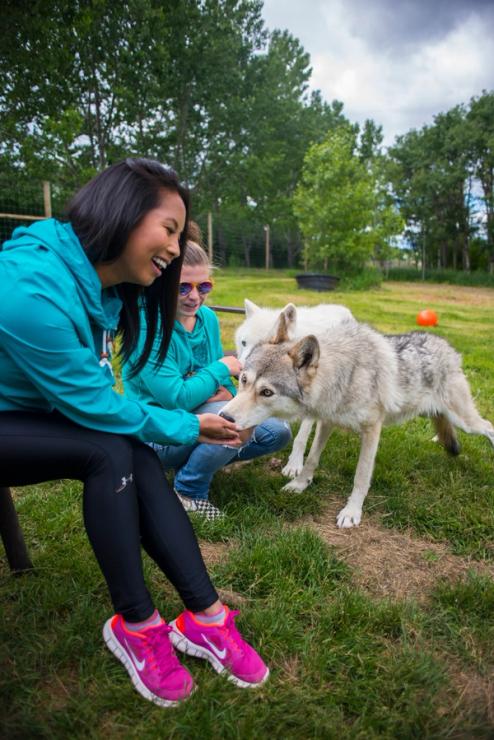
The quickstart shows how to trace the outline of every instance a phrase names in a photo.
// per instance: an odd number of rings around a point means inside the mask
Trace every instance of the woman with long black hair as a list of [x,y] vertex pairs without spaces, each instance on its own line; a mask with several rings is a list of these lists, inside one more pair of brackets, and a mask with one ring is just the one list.
[[[103,633],[107,646],[126,667],[138,692],[163,707],[185,699],[194,688],[192,677],[176,658],[170,636],[178,648],[208,660],[239,686],[258,686],[270,673],[260,657],[241,637],[234,624],[234,613],[221,603],[205,568],[193,530],[180,502],[167,485],[159,460],[147,442],[190,444],[198,440],[221,444],[241,444],[235,425],[214,414],[197,415],[130,400],[115,391],[110,361],[113,336],[120,333],[122,358],[127,359],[137,346],[141,304],[147,325],[147,340],[135,367],[137,371],[146,363],[156,336],[160,336],[160,357],[165,357],[173,326],[188,218],[189,198],[173,171],[150,159],[128,159],[105,170],[84,186],[69,204],[66,222],[49,219],[15,231],[0,253],[0,486],[19,486],[63,478],[82,480],[84,526],[110,592],[116,614],[105,623]],[[141,545],[176,588],[187,609],[169,627],[159,615],[144,582],[141,558]]]

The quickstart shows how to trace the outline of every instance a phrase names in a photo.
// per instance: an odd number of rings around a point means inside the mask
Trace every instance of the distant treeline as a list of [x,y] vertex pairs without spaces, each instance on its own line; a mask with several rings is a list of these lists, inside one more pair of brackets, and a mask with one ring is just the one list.
[[446,269],[434,269],[426,270],[424,274],[419,270],[407,268],[390,268],[385,275],[385,279],[393,281],[422,281],[438,283],[447,283],[475,287],[485,287],[494,288],[494,275],[480,270],[468,272],[460,270]]

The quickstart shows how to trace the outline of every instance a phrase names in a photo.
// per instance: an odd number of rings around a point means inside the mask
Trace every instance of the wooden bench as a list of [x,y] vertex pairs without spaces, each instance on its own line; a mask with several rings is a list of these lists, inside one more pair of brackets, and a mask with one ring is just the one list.
[[[33,569],[33,565],[26,546],[23,533],[14,504],[10,488],[6,487],[0,487],[0,535],[3,543],[10,569],[15,574],[21,574]],[[245,309],[236,307],[218,306],[209,306],[215,311],[219,312],[245,314]],[[235,351],[227,351],[226,355],[235,355]]]
[[33,565],[29,555],[12,497],[10,488],[6,487],[0,487],[0,534],[5,550],[10,569],[15,574],[19,574],[33,569]]

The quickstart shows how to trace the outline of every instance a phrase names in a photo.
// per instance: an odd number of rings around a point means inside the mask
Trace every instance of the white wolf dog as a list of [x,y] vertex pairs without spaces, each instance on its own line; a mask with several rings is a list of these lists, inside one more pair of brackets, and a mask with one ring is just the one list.
[[314,306],[301,306],[297,308],[291,302],[282,309],[263,308],[248,299],[244,299],[246,319],[236,330],[235,337],[237,356],[240,361],[244,362],[247,356],[255,345],[269,339],[274,334],[280,314],[284,312],[288,320],[287,328],[290,338],[302,337],[310,333],[316,334],[346,320],[355,320],[349,309],[343,305],[335,304],[321,304]]
[[273,341],[257,344],[247,357],[240,377],[238,395],[226,404],[221,413],[233,419],[242,430],[254,426],[271,416],[293,419],[313,418],[319,421],[312,447],[302,470],[291,484],[293,490],[303,491],[311,481],[322,451],[333,426],[356,431],[361,436],[361,449],[350,497],[337,517],[337,527],[359,526],[364,501],[369,488],[382,427],[386,424],[395,424],[420,415],[430,417],[434,423],[438,440],[449,453],[456,455],[460,451],[455,428],[474,434],[485,435],[494,447],[494,426],[479,415],[472,398],[468,382],[461,368],[461,357],[443,338],[430,333],[417,331],[399,335],[384,335],[366,325],[353,321],[343,322],[317,337],[312,334],[299,339],[290,339],[288,327],[295,318],[292,311],[280,315]]
[[[237,329],[235,335],[236,350],[238,359],[243,362],[256,344],[266,341],[276,334],[277,323],[282,311],[287,319],[287,328],[291,339],[300,338],[310,333],[315,334],[326,331],[343,321],[356,321],[349,309],[342,305],[336,304],[322,304],[307,307],[303,306],[296,308],[291,302],[282,309],[273,309],[260,307],[248,299],[244,299],[246,319]],[[294,478],[299,475],[303,467],[305,449],[313,427],[313,419],[307,418],[302,421],[297,435],[294,440],[289,458],[281,473],[289,478]],[[290,482],[285,488],[291,490]]]

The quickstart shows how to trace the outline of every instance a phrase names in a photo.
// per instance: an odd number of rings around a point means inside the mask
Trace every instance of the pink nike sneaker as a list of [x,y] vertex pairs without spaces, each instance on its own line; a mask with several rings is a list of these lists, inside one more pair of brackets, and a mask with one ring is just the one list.
[[189,696],[194,688],[194,682],[189,672],[180,664],[169,638],[172,629],[164,622],[160,625],[150,627],[138,632],[129,631],[125,626],[123,618],[119,615],[115,615],[105,623],[103,630],[104,639],[108,647],[123,664],[130,676],[136,690],[147,699],[162,707],[173,707]]
[[171,628],[170,639],[174,646],[182,652],[208,660],[218,673],[227,672],[229,680],[242,688],[257,687],[264,683],[269,675],[269,670],[255,650],[242,638],[235,625],[234,618],[239,612],[230,610],[225,606],[227,615],[223,625],[205,625],[200,623],[191,611],[186,610],[170,623]]

